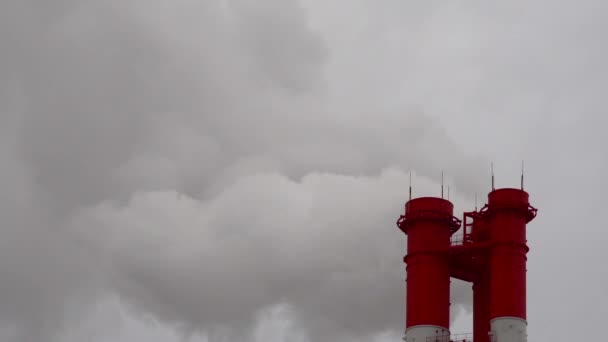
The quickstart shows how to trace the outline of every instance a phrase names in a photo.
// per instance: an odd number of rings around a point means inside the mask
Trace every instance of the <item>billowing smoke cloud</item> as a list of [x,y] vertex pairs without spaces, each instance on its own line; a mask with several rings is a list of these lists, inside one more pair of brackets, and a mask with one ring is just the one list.
[[8,341],[50,341],[80,324],[82,315],[110,293],[136,313],[154,317],[185,332],[255,334],[256,317],[273,308],[294,321],[293,333],[319,340],[367,336],[402,327],[404,237],[393,225],[407,196],[408,170],[417,172],[416,193],[435,193],[441,168],[451,170],[454,193],[467,198],[484,187],[470,170],[480,170],[480,161],[464,154],[433,119],[407,105],[380,106],[381,98],[337,79],[341,73],[327,70],[345,56],[332,56],[328,42],[312,28],[304,7],[296,1],[117,1],[68,1],[54,2],[10,0],[0,3],[0,42],[5,53],[0,64],[0,117],[2,174],[0,260],[0,326]]
[[192,329],[225,325],[244,326],[251,318],[251,314],[266,306],[286,302],[292,304],[302,323],[311,331],[351,333],[357,335],[398,327],[402,317],[404,279],[400,257],[403,253],[403,242],[394,227],[395,213],[400,211],[408,177],[399,171],[388,170],[376,177],[357,177],[310,173],[299,182],[294,182],[278,174],[261,174],[243,177],[212,200],[204,202],[173,192],[149,192],[135,194],[126,206],[106,203],[86,211],[77,225],[86,230],[88,244],[102,247],[98,260],[103,260],[103,269],[112,270],[112,284],[138,306],[155,313],[167,321],[190,324]]

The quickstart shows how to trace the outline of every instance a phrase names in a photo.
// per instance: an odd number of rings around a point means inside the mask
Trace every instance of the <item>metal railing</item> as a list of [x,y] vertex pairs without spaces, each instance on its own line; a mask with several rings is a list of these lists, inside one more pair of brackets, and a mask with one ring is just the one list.
[[449,224],[450,234],[452,234],[459,230],[461,225],[462,221],[456,217],[448,214],[440,210],[418,210],[408,214],[406,209],[406,215],[401,215],[396,223],[399,228],[406,233],[409,225],[413,222],[420,219],[431,220],[436,220],[446,222]]
[[472,334],[469,333],[465,334],[447,335],[449,334],[443,335],[431,336],[426,338],[426,342],[471,342],[473,341]]
[[464,234],[459,234],[457,235],[452,235],[450,238],[450,245],[453,246],[458,246],[466,244],[474,244],[473,237],[471,234],[462,235]]
[[451,236],[450,243],[452,246],[457,245],[463,245],[464,241],[464,236],[461,234],[457,235],[455,235]]

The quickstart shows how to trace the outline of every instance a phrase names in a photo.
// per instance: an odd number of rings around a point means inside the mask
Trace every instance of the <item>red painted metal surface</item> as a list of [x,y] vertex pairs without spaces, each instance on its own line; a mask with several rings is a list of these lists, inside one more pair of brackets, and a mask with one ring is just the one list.
[[408,235],[407,249],[408,253],[404,259],[407,265],[406,306],[406,328],[421,325],[435,325],[449,329],[450,281],[450,274],[448,262],[448,257],[451,235],[460,227],[460,221],[453,216],[453,204],[447,200],[439,198],[426,197],[411,200],[406,203],[405,215],[401,216],[397,223],[400,229]]
[[460,227],[460,221],[453,217],[453,204],[441,198],[417,198],[406,203],[406,214],[401,216],[397,223],[400,229],[408,235],[408,254],[404,259],[407,265],[406,327],[421,325],[434,325],[449,328],[449,291],[450,277],[473,283],[473,339],[477,342],[490,342],[490,320],[499,317],[516,317],[526,320],[526,256],[528,249],[526,238],[526,224],[536,217],[537,210],[529,205],[529,197],[525,190],[506,188],[494,190],[488,194],[488,204],[478,211],[464,213],[462,234],[451,237]]
[[477,277],[473,283],[473,340],[477,342],[489,342],[490,320],[490,286],[489,272],[485,267]]
[[490,330],[489,320],[490,285],[488,247],[490,237],[488,223],[485,214],[487,206],[479,212],[464,213],[465,221],[468,217],[470,221],[470,236],[467,240],[469,241],[471,247],[475,246],[478,248],[471,248],[473,251],[473,255],[470,261],[471,264],[475,265],[474,274],[472,278],[473,288],[473,340],[477,342],[489,342],[489,338],[488,334]]
[[492,246],[490,252],[490,319],[501,317],[515,317],[526,320],[526,265],[528,248],[526,237],[526,224],[534,218],[537,210],[530,206],[528,201],[529,195],[524,190],[504,188],[493,191],[488,195],[488,209],[487,216],[490,233],[490,238]]

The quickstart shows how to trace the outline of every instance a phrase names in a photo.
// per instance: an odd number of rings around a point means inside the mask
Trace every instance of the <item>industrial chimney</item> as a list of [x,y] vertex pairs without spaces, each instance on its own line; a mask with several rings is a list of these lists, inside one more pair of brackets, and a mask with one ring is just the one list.
[[[405,342],[435,342],[470,341],[470,337],[454,339],[450,338],[449,323],[449,306],[450,276],[473,284],[473,341],[478,342],[527,342],[526,299],[526,255],[528,251],[526,236],[526,224],[536,216],[538,210],[529,205],[528,194],[522,189],[502,188],[491,191],[488,196],[488,203],[479,211],[465,212],[463,222],[453,216],[453,204],[444,198],[427,197],[411,199],[405,204],[405,214],[399,217],[397,225],[408,236],[406,262],[406,333],[404,338]],[[456,238],[451,236],[462,227],[462,233]]]
[[419,341],[425,342],[427,337],[436,337],[449,336],[450,277],[449,262],[449,251],[451,235],[460,228],[460,221],[453,216],[453,204],[447,200],[439,198],[426,197],[411,200],[406,203],[404,216],[399,219],[398,225],[401,230],[408,235],[407,249],[408,253],[404,260],[407,265],[406,337],[408,342]]

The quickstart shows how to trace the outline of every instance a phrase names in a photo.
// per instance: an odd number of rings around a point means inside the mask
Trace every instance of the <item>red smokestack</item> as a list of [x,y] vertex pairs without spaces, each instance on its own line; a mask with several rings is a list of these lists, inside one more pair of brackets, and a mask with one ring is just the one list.
[[491,240],[490,255],[490,318],[491,330],[496,337],[496,341],[526,341],[526,255],[529,249],[527,245],[526,234],[526,224],[534,218],[537,210],[530,206],[528,200],[529,196],[525,191],[517,189],[500,189],[493,191],[489,194],[488,210],[487,214]]
[[407,249],[408,253],[404,260],[407,265],[406,335],[413,340],[420,341],[426,341],[426,336],[449,336],[449,312],[450,276],[448,258],[451,236],[459,227],[460,223],[458,219],[453,216],[453,204],[445,199],[427,197],[410,200],[405,206],[405,215],[398,220],[398,227],[408,235]]
[[526,236],[526,224],[536,216],[537,210],[529,205],[527,193],[523,190],[506,188],[491,191],[488,196],[488,204],[479,211],[464,213],[464,220],[462,238],[450,241],[451,235],[460,228],[460,221],[453,216],[453,204],[447,200],[429,197],[414,199],[406,203],[405,214],[396,222],[400,229],[408,235],[408,254],[404,259],[407,265],[406,342],[450,342],[449,331],[449,293],[450,277],[473,283],[473,337],[475,342],[527,342],[526,303],[526,255],[528,251]]

